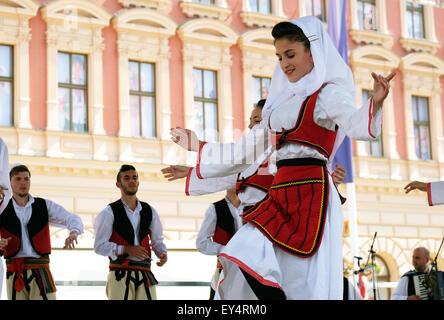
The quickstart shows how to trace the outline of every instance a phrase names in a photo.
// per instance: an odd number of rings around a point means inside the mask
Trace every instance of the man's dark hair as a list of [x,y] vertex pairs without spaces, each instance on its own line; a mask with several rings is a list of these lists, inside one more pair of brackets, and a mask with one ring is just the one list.
[[263,99],[259,100],[256,104],[256,108],[257,107],[262,109],[264,107],[266,100],[267,99]]
[[31,174],[28,168],[24,165],[16,165],[18,166],[14,166],[10,171],[9,175],[11,180],[13,176],[21,172],[28,172],[30,177],[31,177]]
[[120,182],[120,173],[129,171],[133,170],[136,171],[135,167],[131,165],[125,164],[121,166],[117,174],[117,182]]
[[304,33],[301,28],[294,24],[293,23],[284,21],[276,24],[272,30],[272,35],[275,41],[282,38],[285,38],[293,42],[299,42],[303,43],[303,44],[306,49],[310,49],[310,42]]

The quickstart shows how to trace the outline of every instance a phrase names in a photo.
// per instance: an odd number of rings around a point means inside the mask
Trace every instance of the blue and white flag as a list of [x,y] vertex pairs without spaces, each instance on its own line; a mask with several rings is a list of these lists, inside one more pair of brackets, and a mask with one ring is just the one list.
[[[329,5],[327,24],[329,35],[344,61],[348,64],[348,46],[347,19],[347,0],[341,0],[340,15],[338,15],[338,6],[336,0],[330,0]],[[334,169],[336,163],[337,163],[346,169],[346,176],[342,183],[349,183],[353,182],[353,160],[352,147],[350,138],[346,136],[337,151],[332,161],[332,169]]]

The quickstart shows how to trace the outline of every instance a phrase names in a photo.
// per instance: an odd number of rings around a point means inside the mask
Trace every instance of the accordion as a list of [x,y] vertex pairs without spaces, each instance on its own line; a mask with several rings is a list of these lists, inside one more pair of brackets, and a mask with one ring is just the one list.
[[443,272],[439,271],[433,271],[429,273],[422,273],[411,275],[414,283],[415,294],[419,296],[423,300],[444,300],[444,277]]

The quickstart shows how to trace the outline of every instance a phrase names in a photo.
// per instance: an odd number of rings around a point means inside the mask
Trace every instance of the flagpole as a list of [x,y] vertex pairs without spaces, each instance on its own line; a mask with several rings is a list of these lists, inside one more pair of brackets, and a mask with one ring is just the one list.
[[[347,208],[349,222],[350,232],[350,236],[351,252],[353,264],[353,270],[359,270],[360,266],[354,257],[357,257],[359,253],[358,250],[358,237],[357,216],[356,193],[355,182],[351,182],[346,184],[347,198],[348,207]],[[355,282],[356,283],[358,275],[354,274]]]

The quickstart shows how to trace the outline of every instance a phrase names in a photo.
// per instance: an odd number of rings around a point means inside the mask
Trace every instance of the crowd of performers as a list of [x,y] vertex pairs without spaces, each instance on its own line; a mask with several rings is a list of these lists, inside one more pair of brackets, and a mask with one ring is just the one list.
[[[343,217],[342,205],[345,200],[338,192],[337,185],[345,178],[345,170],[339,166],[328,169],[328,165],[345,136],[358,140],[372,140],[380,135],[383,103],[388,94],[395,72],[385,77],[373,73],[374,95],[359,108],[354,105],[354,85],[351,71],[340,56],[320,21],[312,17],[304,17],[277,24],[272,30],[278,63],[274,71],[267,99],[259,101],[251,114],[249,132],[236,142],[223,144],[199,141],[195,133],[189,129],[176,128],[171,130],[172,140],[179,146],[193,152],[198,152],[198,160],[195,167],[173,165],[162,169],[165,178],[171,181],[185,177],[185,193],[191,197],[226,190],[226,197],[209,206],[197,237],[196,246],[201,253],[217,256],[217,267],[211,283],[210,299],[263,300],[290,299],[341,300],[345,298],[344,292],[355,290],[344,282],[342,244]],[[10,170],[6,145],[0,138],[0,197],[0,249],[6,262],[7,299],[55,299],[56,290],[49,266],[49,256],[51,252],[49,225],[66,228],[71,232],[65,242],[65,249],[74,248],[83,227],[81,219],[50,200],[30,196],[31,173],[25,165],[14,165]],[[123,164],[116,175],[116,187],[120,189],[121,198],[103,209],[94,221],[95,240],[94,249],[97,254],[109,257],[109,273],[106,286],[107,297],[113,300],[156,299],[156,279],[151,270],[152,250],[158,259],[157,265],[162,266],[167,262],[167,249],[163,241],[161,223],[155,208],[137,198],[139,182],[136,167]],[[416,189],[427,191],[430,205],[444,203],[444,182],[424,183],[415,181],[406,186],[406,192]]]

